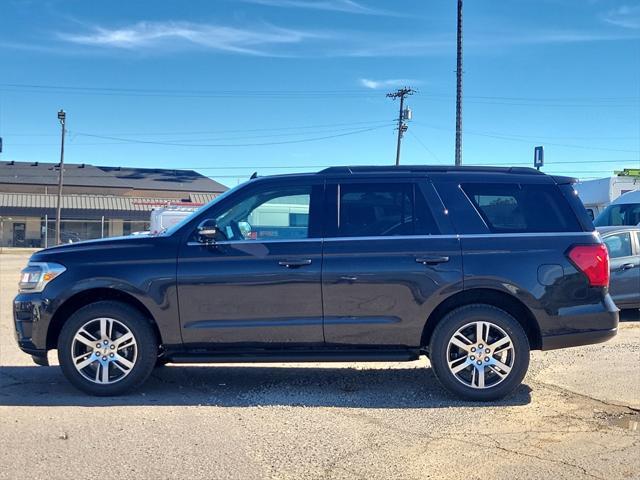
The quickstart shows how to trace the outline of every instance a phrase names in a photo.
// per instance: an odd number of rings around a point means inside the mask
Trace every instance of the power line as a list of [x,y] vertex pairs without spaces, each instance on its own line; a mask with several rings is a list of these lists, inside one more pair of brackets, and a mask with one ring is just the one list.
[[154,141],[108,136],[97,135],[85,133],[75,133],[76,136],[80,136],[110,140],[116,140],[124,143],[145,144],[171,146],[196,147],[240,147],[263,146],[300,143],[324,140],[359,134],[385,128],[387,125],[373,127],[360,129],[338,134],[293,140],[288,140],[273,142],[247,143],[204,144],[189,144],[174,142],[168,142]]
[[422,142],[422,140],[418,137],[411,131],[409,131],[409,132],[420,145],[431,155],[440,163],[441,163],[440,159],[439,158],[426,144]]
[[[387,124],[396,120],[387,119],[389,120],[378,120],[324,124],[274,127],[268,128],[244,129],[211,130],[189,131],[178,131],[146,132],[102,132],[101,135],[128,136],[160,136],[199,135],[228,133],[251,132],[262,132],[292,130],[320,129],[345,126]],[[9,133],[10,136],[57,136],[57,134],[31,133]]]
[[[545,142],[546,145],[550,145],[570,148],[607,151],[627,153],[636,153],[638,150],[622,149],[582,145],[547,142],[543,136],[537,137],[513,136],[515,135],[497,134],[469,130],[465,133],[471,135],[499,139],[509,141],[532,143],[525,138],[534,138]],[[433,129],[447,131],[451,131],[448,128],[435,126],[416,121],[414,123]]]
[[97,87],[63,86],[24,84],[0,84],[0,88],[7,89],[15,89],[15,91],[26,91],[32,93],[45,93],[58,92],[68,94],[115,96],[166,97],[221,98],[253,98],[257,97],[276,98],[312,98],[316,97],[321,98],[334,96],[341,97],[361,96],[366,97],[377,97],[378,94],[370,90],[266,90],[262,91],[240,90],[177,90]]
[[[46,93],[56,92],[89,95],[148,96],[211,98],[254,98],[258,97],[275,98],[299,98],[312,97],[324,98],[333,96],[340,97],[351,97],[378,98],[378,93],[372,90],[352,89],[318,90],[212,90],[164,89],[108,87],[71,86],[9,83],[1,83],[0,88],[7,91],[35,93],[39,92]],[[513,96],[465,95],[465,100],[471,103],[524,106],[578,107],[601,106],[637,107],[628,103],[640,103],[640,96],[582,97],[535,97]],[[436,93],[422,95],[426,98],[449,101],[455,97],[449,94]],[[609,102],[625,102],[611,104]]]

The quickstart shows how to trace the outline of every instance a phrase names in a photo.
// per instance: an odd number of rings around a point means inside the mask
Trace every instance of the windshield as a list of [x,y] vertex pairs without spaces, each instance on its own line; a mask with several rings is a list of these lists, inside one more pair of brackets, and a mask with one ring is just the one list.
[[603,226],[634,226],[640,224],[640,203],[632,203],[628,204],[623,204],[609,205],[595,220],[594,225],[598,227]]
[[213,199],[208,203],[204,205],[183,219],[178,223],[159,233],[158,235],[166,236],[170,236],[180,229],[184,225],[190,221],[194,216],[198,214],[204,210],[209,208],[230,195],[244,186],[248,182],[244,182],[230,189],[218,196]]

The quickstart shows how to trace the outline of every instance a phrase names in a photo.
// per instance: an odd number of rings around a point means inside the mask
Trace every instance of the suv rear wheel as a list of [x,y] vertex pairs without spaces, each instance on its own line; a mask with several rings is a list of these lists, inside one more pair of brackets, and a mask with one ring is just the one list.
[[466,399],[476,401],[487,401],[499,399],[513,391],[522,381],[528,368],[530,348],[526,334],[520,324],[510,315],[504,311],[489,305],[475,304],[458,308],[445,316],[433,332],[430,344],[430,361],[437,378],[447,390]]
[[74,313],[64,325],[60,334],[58,344],[58,357],[63,373],[74,386],[87,393],[100,396],[118,395],[141,385],[148,377],[154,368],[158,353],[157,341],[151,325],[137,310],[125,304],[112,301],[101,301],[85,306]]

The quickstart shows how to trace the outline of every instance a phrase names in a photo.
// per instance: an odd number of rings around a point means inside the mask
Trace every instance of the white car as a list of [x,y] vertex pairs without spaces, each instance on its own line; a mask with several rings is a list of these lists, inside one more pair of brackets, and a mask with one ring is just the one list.
[[640,225],[640,191],[632,191],[622,195],[608,206],[594,221],[594,225],[598,227],[611,226],[633,226]]

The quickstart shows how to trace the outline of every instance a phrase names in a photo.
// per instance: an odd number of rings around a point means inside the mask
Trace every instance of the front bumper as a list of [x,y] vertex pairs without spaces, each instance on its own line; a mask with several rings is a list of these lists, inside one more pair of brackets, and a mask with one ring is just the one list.
[[24,352],[37,357],[46,357],[47,347],[47,333],[50,319],[49,308],[50,302],[42,297],[41,293],[32,293],[28,294],[20,294],[16,296],[13,302],[13,312],[15,332],[15,337],[19,347]]

